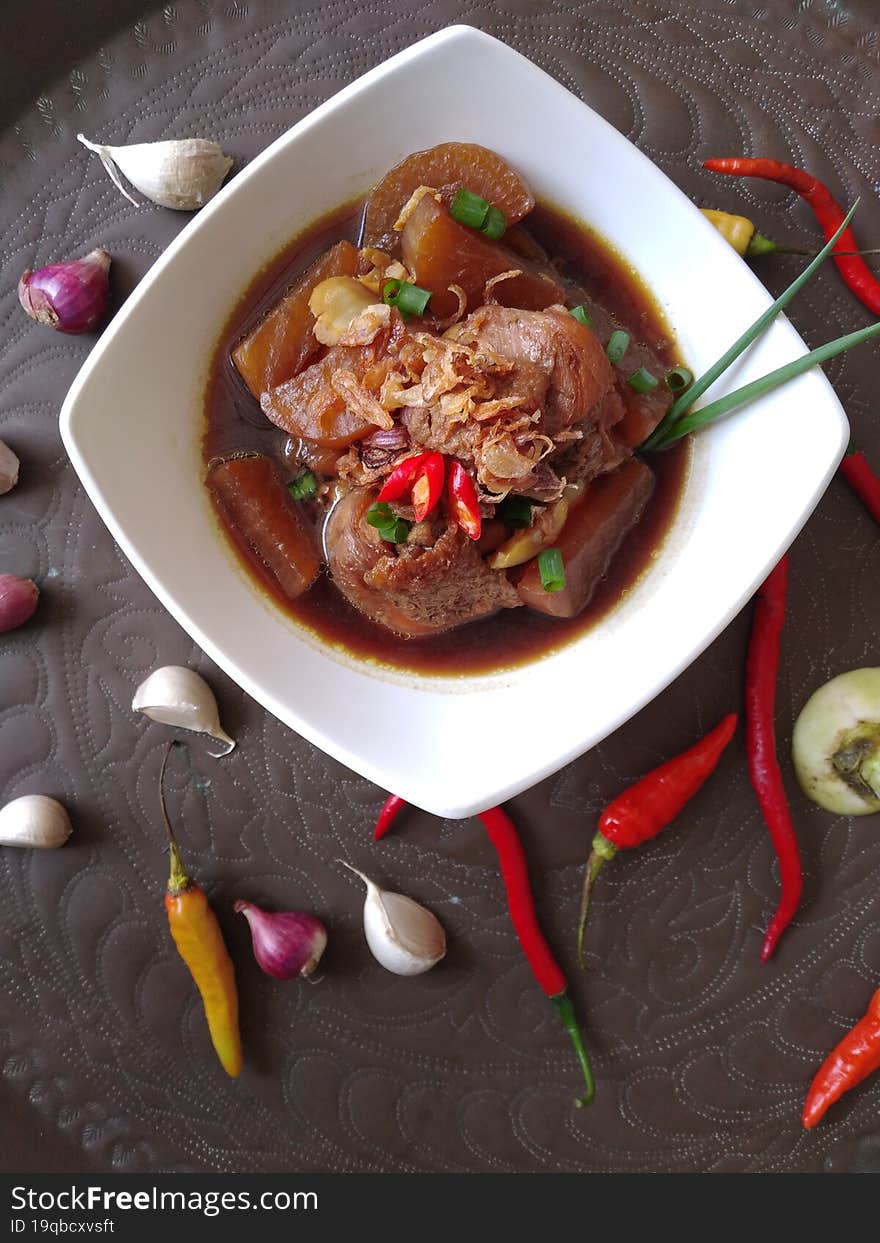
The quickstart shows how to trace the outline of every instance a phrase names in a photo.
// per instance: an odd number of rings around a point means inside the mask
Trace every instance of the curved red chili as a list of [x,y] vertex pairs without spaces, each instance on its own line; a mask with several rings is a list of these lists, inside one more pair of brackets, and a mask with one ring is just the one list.
[[[825,185],[815,177],[792,165],[771,159],[735,157],[705,160],[704,167],[716,173],[762,178],[783,185],[799,194],[811,206],[827,242],[832,237],[844,219],[846,213]],[[872,313],[880,315],[880,283],[857,252],[859,248],[851,228],[847,228],[839,238],[833,258],[848,288]]]
[[376,821],[373,836],[374,840],[380,840],[388,831],[401,810],[407,806],[406,802],[398,796],[392,794],[387,798],[380,811]]
[[518,938],[537,982],[557,1008],[575,1049],[586,1084],[586,1094],[577,1101],[580,1106],[588,1105],[595,1096],[595,1083],[589,1059],[577,1021],[564,974],[552,954],[538,923],[523,848],[515,826],[503,808],[495,807],[482,812],[479,816],[497,852],[507,896],[509,912]]
[[737,726],[737,714],[729,714],[711,731],[692,747],[653,770],[619,795],[606,807],[599,819],[599,831],[593,839],[591,852],[586,865],[578,925],[577,947],[579,960],[583,963],[584,935],[593,885],[604,863],[614,857],[618,850],[635,847],[659,834],[681,811],[715,769]]
[[804,1127],[809,1129],[817,1124],[831,1105],[845,1093],[880,1068],[880,989],[874,993],[865,1014],[838,1044],[823,1064],[813,1080],[803,1109],[802,1122]]
[[839,468],[841,474],[875,520],[880,524],[880,479],[873,471],[864,453],[858,449],[847,453]]
[[746,738],[749,773],[778,858],[782,891],[780,901],[768,927],[760,957],[764,962],[772,955],[781,935],[792,919],[799,905],[803,882],[798,842],[789,809],[776,753],[775,736],[775,699],[781,635],[785,618],[787,587],[788,557],[783,557],[759,589],[753,619],[746,665]]

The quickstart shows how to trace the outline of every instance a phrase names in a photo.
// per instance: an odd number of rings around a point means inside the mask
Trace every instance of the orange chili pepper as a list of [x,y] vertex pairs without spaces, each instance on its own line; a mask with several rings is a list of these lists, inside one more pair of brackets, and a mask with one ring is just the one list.
[[814,1078],[805,1103],[802,1118],[803,1126],[808,1129],[816,1125],[830,1106],[849,1090],[880,1068],[880,990],[876,990],[864,1015],[832,1051]]
[[225,944],[219,924],[203,890],[186,875],[167,811],[164,794],[164,776],[169,754],[175,743],[170,743],[165,755],[160,776],[160,803],[169,841],[170,873],[165,900],[171,934],[180,955],[190,972],[201,996],[212,1042],[224,1070],[232,1077],[238,1077],[242,1068],[242,1051],[238,1020],[238,998],[233,965]]

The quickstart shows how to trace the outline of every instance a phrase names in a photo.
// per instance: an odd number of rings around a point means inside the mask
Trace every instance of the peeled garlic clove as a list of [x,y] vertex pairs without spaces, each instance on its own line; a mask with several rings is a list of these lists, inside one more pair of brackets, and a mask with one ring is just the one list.
[[78,133],[77,139],[90,150],[98,154],[106,170],[117,187],[129,201],[138,205],[122,181],[122,177],[154,203],[177,210],[192,211],[201,207],[215,195],[232,166],[233,160],[224,154],[218,144],[209,140],[194,138],[117,146],[94,143]]
[[230,753],[237,743],[221,728],[217,703],[211,688],[200,675],[185,667],[171,665],[157,669],[136,689],[131,708],[160,723],[205,734],[227,745],[225,751],[210,754],[216,759]]
[[64,844],[72,832],[71,824],[67,811],[56,799],[41,795],[25,795],[13,800],[0,809],[0,845],[49,849],[58,847]]
[[377,299],[361,282],[352,277],[343,275],[328,278],[316,285],[309,299],[309,309],[315,318],[314,332],[318,341],[327,345],[336,345],[352,323],[367,307],[376,305]]
[[10,491],[18,482],[19,468],[19,458],[4,442],[0,440],[0,494],[4,494]]
[[340,860],[366,884],[367,892],[363,914],[365,936],[372,954],[383,967],[397,975],[412,976],[426,972],[444,957],[446,952],[446,939],[443,927],[432,913],[408,897],[400,894],[381,890],[375,883],[357,869]]

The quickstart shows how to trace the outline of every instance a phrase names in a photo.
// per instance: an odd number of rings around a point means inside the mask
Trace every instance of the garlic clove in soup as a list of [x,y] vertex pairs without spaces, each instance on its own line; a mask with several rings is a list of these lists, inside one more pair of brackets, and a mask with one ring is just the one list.
[[94,143],[80,134],[76,137],[86,147],[97,154],[117,188],[132,203],[139,205],[124,184],[122,177],[154,203],[171,209],[187,211],[197,210],[216,194],[233,164],[232,158],[225,155],[217,143],[207,139],[193,138],[116,146]]
[[223,729],[220,723],[218,706],[212,690],[200,675],[185,667],[170,665],[155,670],[137,689],[132,702],[133,709],[160,723],[207,735],[226,746],[220,753],[211,753],[215,759],[229,754],[237,744]]
[[0,809],[0,845],[46,849],[57,848],[66,842],[72,831],[71,823],[66,809],[56,799],[43,795],[34,794],[22,796],[11,801]]
[[343,275],[328,278],[320,282],[313,290],[308,303],[310,311],[315,318],[314,333],[319,342],[326,345],[335,345],[361,313],[369,307],[377,304],[377,298],[365,285],[355,278]]
[[405,895],[382,890],[373,881],[351,865],[339,860],[365,883],[367,890],[363,913],[364,931],[369,949],[378,962],[392,973],[403,976],[414,976],[426,972],[440,961],[446,954],[446,941],[444,929],[432,912]]

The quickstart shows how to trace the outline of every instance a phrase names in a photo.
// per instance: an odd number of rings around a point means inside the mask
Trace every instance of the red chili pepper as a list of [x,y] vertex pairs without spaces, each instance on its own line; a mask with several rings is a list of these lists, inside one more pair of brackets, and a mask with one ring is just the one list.
[[453,461],[450,468],[448,484],[448,494],[450,510],[458,526],[474,541],[481,537],[482,521],[476,489],[473,481],[459,461]]
[[880,989],[872,997],[865,1015],[837,1045],[823,1064],[812,1082],[804,1107],[802,1118],[803,1126],[809,1129],[817,1124],[831,1105],[835,1103],[843,1094],[880,1068]]
[[729,714],[715,728],[692,747],[653,770],[619,795],[604,809],[599,820],[599,831],[594,838],[585,873],[578,927],[578,957],[582,964],[584,935],[593,885],[605,861],[611,860],[619,849],[633,848],[658,835],[681,811],[715,769],[737,726],[737,714]]
[[839,469],[849,485],[876,521],[880,524],[880,479],[873,471],[863,452],[859,450],[854,450],[847,453],[842,462]]
[[439,452],[433,452],[428,454],[419,469],[412,487],[411,497],[416,522],[421,522],[434,508],[440,499],[443,491],[445,468],[443,457]]
[[[827,242],[833,236],[846,214],[826,186],[816,178],[803,170],[777,160],[742,158],[723,158],[704,161],[704,167],[717,173],[763,178],[783,185],[797,192],[812,208]],[[847,227],[836,244],[833,258],[848,288],[873,314],[880,314],[880,282],[858,254],[837,252],[856,252],[859,248],[851,229]]]
[[373,836],[374,840],[380,840],[388,831],[399,813],[407,804],[401,797],[391,794],[386,800],[376,820]]
[[774,719],[781,632],[784,624],[787,588],[788,558],[784,555],[758,591],[747,657],[746,676],[746,744],[750,776],[778,858],[782,890],[780,902],[767,930],[761,953],[761,961],[766,961],[773,953],[779,938],[798,908],[802,890],[802,871],[797,839],[789,810],[776,753]]
[[595,1084],[591,1067],[562,970],[556,962],[538,925],[524,852],[515,825],[503,809],[495,807],[481,813],[480,817],[498,854],[511,917],[518,939],[538,983],[549,998],[557,1007],[575,1049],[586,1082],[586,1094],[576,1102],[582,1106],[589,1105],[595,1094]]
[[421,466],[430,455],[430,452],[423,452],[412,456],[399,463],[388,476],[377,498],[379,502],[398,500],[410,491]]

